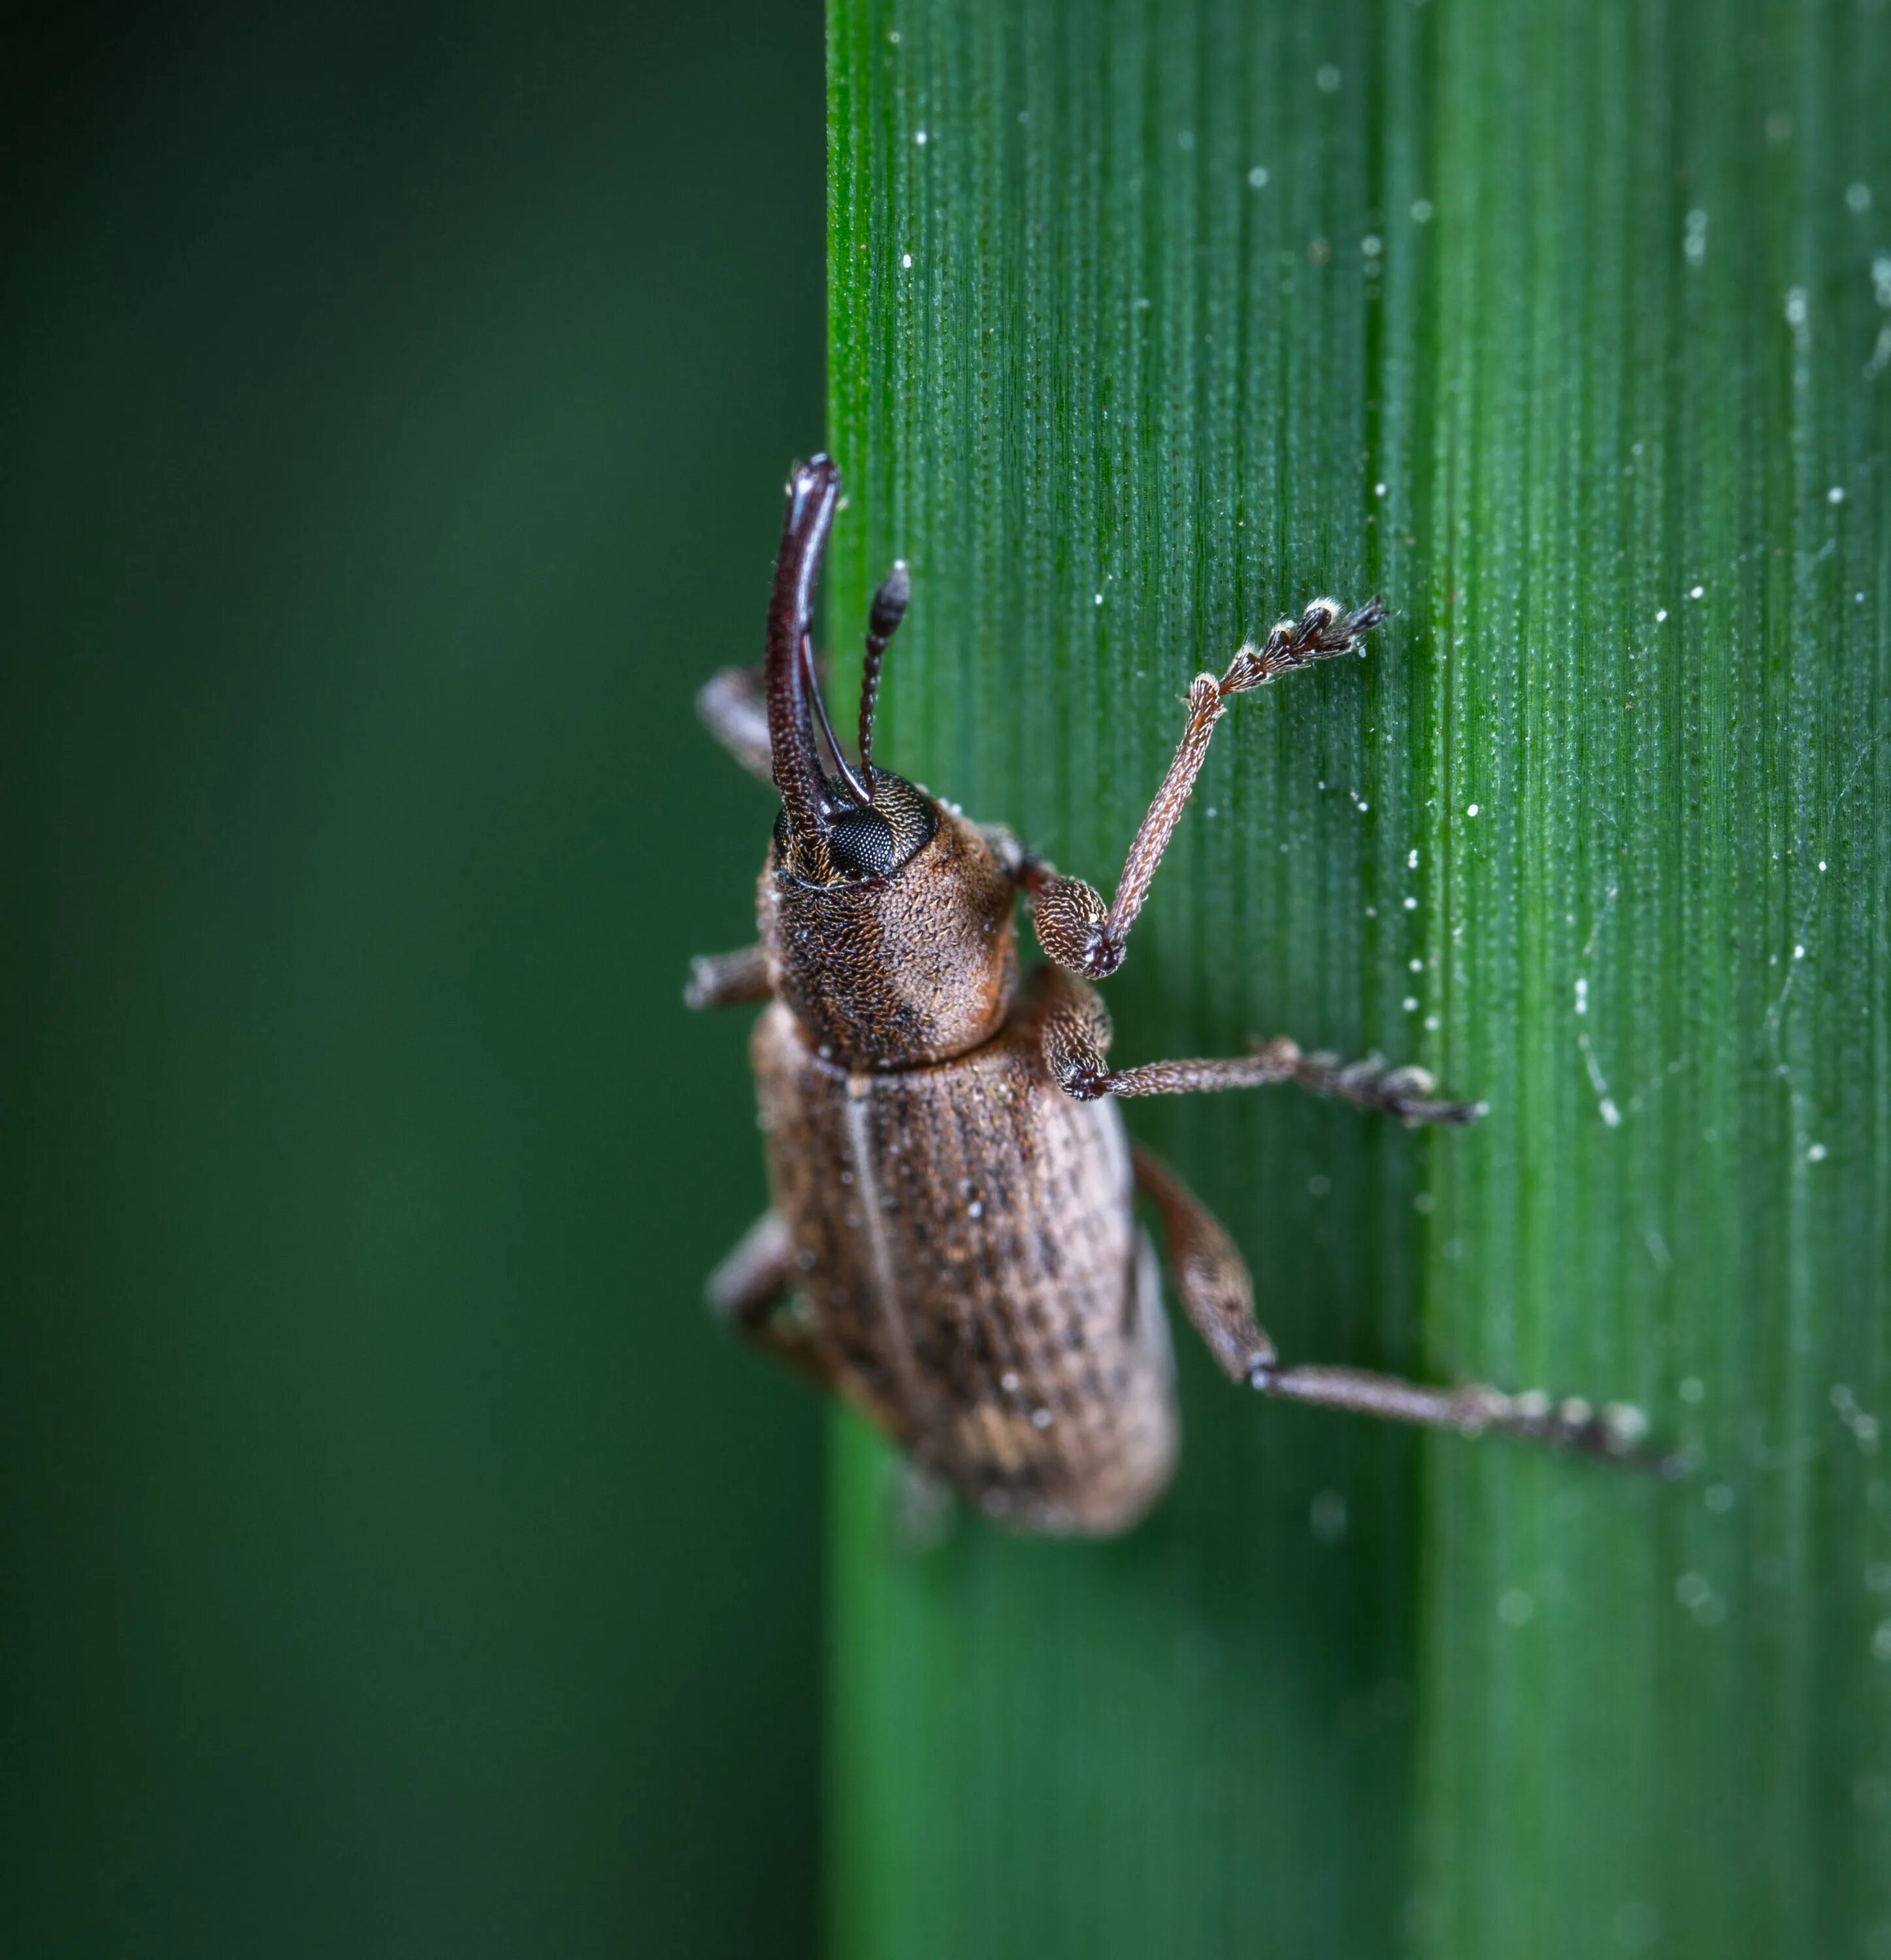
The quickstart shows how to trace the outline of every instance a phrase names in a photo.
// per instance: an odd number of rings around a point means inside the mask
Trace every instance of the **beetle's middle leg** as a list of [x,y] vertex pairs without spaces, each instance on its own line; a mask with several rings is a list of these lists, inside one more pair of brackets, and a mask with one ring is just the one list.
[[1329,598],[1315,600],[1297,619],[1278,622],[1260,647],[1244,644],[1220,676],[1203,673],[1190,685],[1188,718],[1175,755],[1128,852],[1113,899],[1106,908],[1097,889],[1021,853],[1008,868],[1030,899],[1036,936],[1047,956],[1068,970],[1092,978],[1105,978],[1120,966],[1131,931],[1207,756],[1212,735],[1232,696],[1262,686],[1283,673],[1351,651],[1384,614],[1377,600],[1350,612]]
[[1438,1098],[1430,1074],[1417,1067],[1392,1067],[1376,1055],[1348,1064],[1331,1052],[1305,1052],[1285,1036],[1261,1045],[1246,1056],[1162,1061],[1114,1071],[1107,1065],[1109,1020],[1099,997],[1083,983],[1059,974],[1046,988],[1041,1026],[1046,1065],[1062,1089],[1076,1099],[1196,1093],[1291,1082],[1310,1090],[1393,1115],[1409,1125],[1431,1122],[1467,1125],[1485,1114],[1485,1104]]
[[1171,1060],[1097,1072],[1081,1064],[1071,1068],[1062,1086],[1078,1100],[1105,1095],[1134,1096],[1204,1092],[1290,1082],[1314,1093],[1391,1115],[1410,1127],[1429,1123],[1469,1125],[1486,1113],[1486,1104],[1437,1097],[1429,1072],[1414,1065],[1393,1066],[1376,1053],[1348,1063],[1330,1052],[1304,1052],[1290,1037],[1278,1037],[1259,1045],[1248,1056]]
[[696,956],[692,959],[690,977],[683,994],[686,1006],[698,1010],[747,1004],[767,999],[772,994],[764,950],[759,943],[728,953]]
[[1498,1432],[1667,1475],[1683,1467],[1679,1459],[1641,1448],[1647,1424],[1640,1411],[1622,1404],[1597,1408],[1579,1397],[1556,1401],[1539,1392],[1511,1395],[1479,1383],[1445,1389],[1351,1367],[1281,1366],[1271,1341],[1255,1318],[1250,1274],[1221,1223],[1159,1159],[1138,1147],[1132,1153],[1138,1190],[1154,1204],[1164,1223],[1170,1272],[1185,1312],[1222,1370],[1234,1381],[1283,1398],[1463,1433]]

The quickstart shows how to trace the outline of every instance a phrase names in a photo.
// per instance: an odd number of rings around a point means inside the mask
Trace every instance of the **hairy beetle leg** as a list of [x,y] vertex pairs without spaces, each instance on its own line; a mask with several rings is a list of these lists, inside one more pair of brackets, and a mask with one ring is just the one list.
[[758,944],[724,954],[696,956],[691,962],[690,977],[683,994],[685,1004],[691,1009],[702,1010],[753,1003],[769,998],[771,991],[764,950]]
[[1304,1053],[1291,1039],[1282,1037],[1265,1043],[1246,1057],[1172,1060],[1104,1072],[1083,1084],[1081,1093],[1131,1096],[1208,1092],[1291,1082],[1314,1093],[1343,1099],[1363,1109],[1383,1111],[1412,1127],[1428,1123],[1468,1125],[1487,1113],[1487,1104],[1437,1098],[1429,1074],[1416,1066],[1393,1067],[1376,1054],[1348,1064],[1326,1052]]
[[773,772],[763,669],[758,667],[729,667],[716,672],[699,690],[695,700],[699,718],[711,733],[747,772],[772,786]]
[[760,1217],[711,1274],[705,1289],[709,1306],[716,1318],[762,1351],[769,1354],[825,1392],[839,1386],[842,1369],[819,1330],[797,1316],[789,1300],[795,1262],[788,1228],[772,1209]]
[[1485,1104],[1438,1098],[1429,1074],[1416,1067],[1392,1067],[1376,1055],[1348,1064],[1332,1053],[1306,1052],[1285,1036],[1261,1045],[1247,1056],[1161,1061],[1113,1071],[1106,1064],[1112,1029],[1106,1011],[1094,990],[1062,972],[1050,969],[1045,985],[1042,1037],[1046,1066],[1060,1087],[1075,1099],[1201,1093],[1292,1083],[1310,1091],[1392,1115],[1407,1125],[1472,1123],[1486,1112]]
[[1251,1278],[1243,1260],[1221,1223],[1160,1160],[1138,1147],[1132,1153],[1138,1189],[1157,1208],[1167,1240],[1170,1271],[1185,1313],[1229,1379],[1281,1398],[1466,1433],[1502,1433],[1667,1478],[1687,1468],[1684,1457],[1646,1447],[1647,1421],[1639,1410],[1621,1403],[1597,1406],[1579,1397],[1555,1401],[1539,1392],[1511,1395],[1479,1383],[1445,1389],[1346,1367],[1282,1367],[1271,1341],[1254,1316]]
[[1232,696],[1255,689],[1289,672],[1355,651],[1361,638],[1383,619],[1383,606],[1376,599],[1353,611],[1324,597],[1313,601],[1297,619],[1278,622],[1262,644],[1243,644],[1221,675],[1199,674],[1189,686],[1188,721],[1174,756],[1129,850],[1113,898],[1106,908],[1095,888],[1024,854],[1012,873],[1030,896],[1037,937],[1046,956],[1067,970],[1095,979],[1109,976],[1121,965],[1129,935],[1207,756],[1212,736]]

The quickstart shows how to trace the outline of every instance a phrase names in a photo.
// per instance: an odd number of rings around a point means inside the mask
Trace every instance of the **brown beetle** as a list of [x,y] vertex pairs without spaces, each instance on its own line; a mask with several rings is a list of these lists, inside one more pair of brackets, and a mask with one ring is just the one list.
[[[982,827],[871,760],[872,720],[881,660],[911,595],[906,568],[897,563],[872,603],[855,766],[836,742],[819,688],[810,632],[814,583],[839,495],[836,467],[820,456],[794,469],[769,616],[765,667],[717,674],[698,702],[708,727],[783,800],[759,889],[759,945],[696,963],[686,999],[696,1007],[767,1000],[751,1043],[774,1204],[711,1279],[711,1301],[744,1335],[847,1401],[989,1516],[1020,1532],[1109,1535],[1135,1523],[1167,1486],[1179,1442],[1172,1360],[1154,1256],[1133,1214],[1139,1192],[1160,1217],[1183,1309],[1232,1380],[1288,1398],[1469,1432],[1497,1430],[1652,1470],[1674,1465],[1642,1451],[1640,1411],[1469,1386],[1444,1389],[1346,1367],[1282,1366],[1254,1316],[1250,1274],[1226,1231],[1165,1166],[1127,1141],[1116,1099],[1290,1082],[1415,1123],[1473,1122],[1482,1106],[1437,1099],[1423,1071],[1305,1052],[1282,1038],[1242,1057],[1109,1067],[1109,1019],[1090,982],[1114,972],[1230,697],[1352,648],[1383,615],[1377,601],[1351,612],[1323,599],[1192,685],[1181,744],[1130,849],[1113,901],[1056,871],[1001,827]],[[1019,978],[1014,912],[1022,892],[1049,962]]]

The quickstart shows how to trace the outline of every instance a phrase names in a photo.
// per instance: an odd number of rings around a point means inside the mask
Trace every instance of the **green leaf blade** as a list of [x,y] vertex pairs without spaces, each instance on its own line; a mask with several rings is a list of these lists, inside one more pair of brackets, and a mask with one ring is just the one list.
[[[1702,1459],[1691,1483],[1657,1490],[1496,1446],[1414,1440],[1240,1400],[1183,1354],[1186,1456],[1174,1495],[1137,1537],[1110,1548],[1019,1547],[973,1527],[917,1565],[887,1548],[871,1446],[843,1446],[836,1586],[836,1925],[848,1952],[1838,1952],[1890,1942],[1891,1502],[1873,1425],[1891,1417],[1887,867],[1891,866],[1891,56],[1883,27],[1835,8],[1403,7],[1137,9],[836,5],[832,18],[831,441],[852,490],[836,543],[832,603],[843,658],[886,560],[913,562],[916,600],[887,682],[887,758],[1106,885],[1173,743],[1187,677],[1317,591],[1391,600],[1367,659],[1270,689],[1230,716],[1110,1001],[1126,1058],[1237,1048],[1256,1032],[1425,1061],[1493,1110],[1471,1136],[1411,1138],[1344,1112],[1247,1097],[1136,1110],[1133,1127],[1184,1166],[1241,1239],[1282,1351],[1641,1401]],[[1348,1529],[1336,1545],[1309,1529],[1338,1494]]]

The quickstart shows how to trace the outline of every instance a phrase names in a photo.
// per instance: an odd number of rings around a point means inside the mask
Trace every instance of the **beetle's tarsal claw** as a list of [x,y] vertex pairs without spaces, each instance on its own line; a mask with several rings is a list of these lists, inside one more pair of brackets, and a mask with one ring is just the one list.
[[1282,619],[1272,626],[1262,645],[1245,644],[1240,649],[1218,685],[1224,695],[1246,692],[1300,667],[1355,651],[1363,636],[1380,623],[1385,616],[1383,602],[1376,598],[1350,612],[1332,599],[1322,597],[1308,606],[1297,619]]

